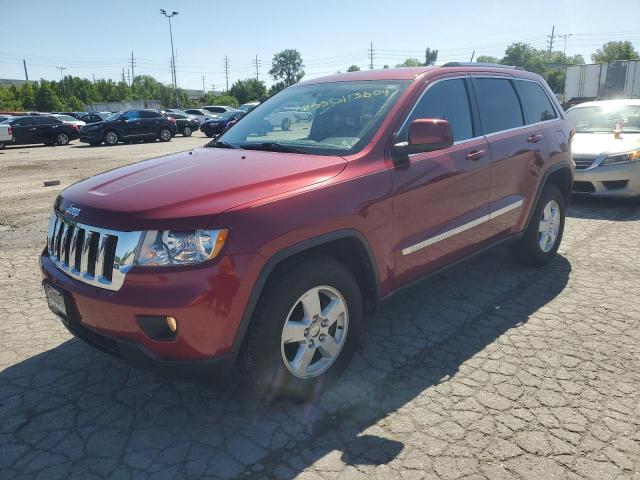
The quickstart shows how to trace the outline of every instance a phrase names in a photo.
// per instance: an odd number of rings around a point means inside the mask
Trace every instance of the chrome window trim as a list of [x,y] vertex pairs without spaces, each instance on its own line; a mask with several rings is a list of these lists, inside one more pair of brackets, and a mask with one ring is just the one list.
[[453,228],[434,236],[428,238],[418,243],[402,249],[402,255],[405,256],[444,240],[482,224],[509,212],[523,205],[523,199],[520,199],[501,208],[457,227]]
[[[444,81],[451,80],[456,80],[468,78],[496,78],[510,80],[517,80],[535,83],[541,87],[543,92],[549,100],[554,110],[556,118],[528,124],[521,126],[477,136],[467,139],[457,141],[453,143],[453,146],[461,145],[467,142],[471,142],[483,138],[489,138],[496,135],[504,133],[509,133],[515,131],[545,124],[561,120],[562,116],[558,111],[557,107],[542,84],[538,81],[515,76],[493,75],[480,75],[465,72],[464,74],[442,78],[436,80],[428,85],[418,98],[409,112],[405,117],[399,129],[394,133],[393,137],[396,138],[403,130],[406,126],[412,114],[424,96],[432,86]],[[409,159],[417,155],[422,155],[427,152],[410,154]],[[514,90],[517,96],[517,91]],[[521,102],[518,96],[519,103]]]

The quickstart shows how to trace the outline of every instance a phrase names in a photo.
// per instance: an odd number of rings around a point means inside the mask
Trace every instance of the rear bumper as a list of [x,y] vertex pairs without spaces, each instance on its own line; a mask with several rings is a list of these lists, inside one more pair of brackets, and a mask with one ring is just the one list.
[[[253,285],[252,281],[262,264],[255,255],[224,256],[205,266],[181,270],[162,269],[152,272],[131,270],[119,291],[110,291],[87,284],[70,277],[54,265],[45,250],[40,258],[43,282],[48,282],[65,293],[68,320],[64,323],[71,333],[100,350],[122,359],[133,366],[160,373],[197,376],[214,372],[225,372],[232,366],[237,353],[233,348],[239,325]],[[178,330],[174,338],[163,340],[153,338],[142,328],[141,319],[150,316],[174,316],[178,321]]]
[[640,196],[640,162],[637,161],[619,165],[599,166],[582,170],[576,170],[574,178],[574,193],[588,194],[594,196],[629,197]]

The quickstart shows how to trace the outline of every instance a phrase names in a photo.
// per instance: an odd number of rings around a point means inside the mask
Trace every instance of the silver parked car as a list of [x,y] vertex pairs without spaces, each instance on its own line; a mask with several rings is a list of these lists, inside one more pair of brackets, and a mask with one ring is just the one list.
[[568,110],[567,115],[577,129],[572,146],[573,158],[576,164],[574,192],[602,196],[610,196],[625,197],[640,196],[640,100],[627,99],[589,102],[578,105]]

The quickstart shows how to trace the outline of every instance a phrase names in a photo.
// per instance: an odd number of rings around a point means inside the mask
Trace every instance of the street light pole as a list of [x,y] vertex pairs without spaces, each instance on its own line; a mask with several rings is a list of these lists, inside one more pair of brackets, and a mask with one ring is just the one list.
[[169,21],[171,46],[172,62],[173,69],[172,70],[172,74],[177,108],[180,107],[179,103],[179,99],[177,87],[177,81],[175,61],[174,47],[172,35],[172,25],[171,18],[180,13],[174,10],[170,15],[164,9],[160,9],[160,13],[164,15]]

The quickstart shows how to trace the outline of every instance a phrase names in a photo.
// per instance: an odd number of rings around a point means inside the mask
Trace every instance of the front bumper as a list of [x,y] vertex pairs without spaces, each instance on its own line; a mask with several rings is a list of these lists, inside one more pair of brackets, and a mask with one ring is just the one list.
[[80,132],[80,139],[79,137],[80,142],[89,143],[102,141],[102,131],[101,129],[97,129],[95,130],[91,130],[88,132]]
[[227,125],[218,124],[212,125],[210,124],[201,129],[203,130],[202,131],[209,134],[218,135],[224,133],[226,126]]
[[[255,255],[223,256],[208,264],[181,270],[166,268],[156,270],[136,268],[128,272],[120,291],[110,291],[77,281],[59,269],[44,251],[40,258],[43,279],[64,292],[67,299],[68,320],[65,324],[71,333],[97,348],[122,359],[133,366],[171,375],[178,374],[182,377],[227,370],[232,366],[237,353],[233,348],[239,325],[253,285],[251,278],[255,278],[261,263]],[[138,323],[142,316],[174,316],[179,323],[176,338],[168,340],[152,339]]]
[[640,196],[640,162],[637,161],[623,164],[604,166],[597,166],[581,170],[576,170],[574,177],[574,192],[596,196],[629,197]]

